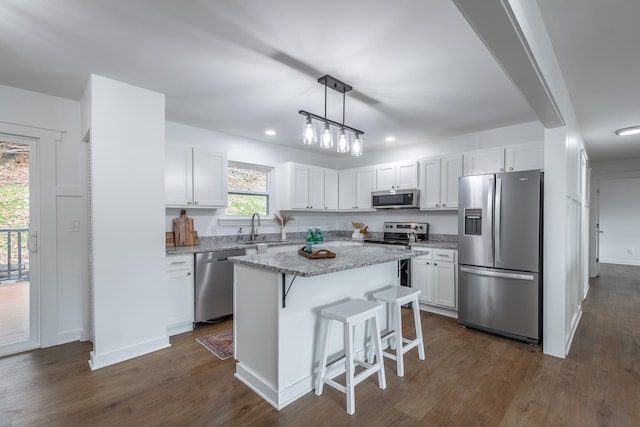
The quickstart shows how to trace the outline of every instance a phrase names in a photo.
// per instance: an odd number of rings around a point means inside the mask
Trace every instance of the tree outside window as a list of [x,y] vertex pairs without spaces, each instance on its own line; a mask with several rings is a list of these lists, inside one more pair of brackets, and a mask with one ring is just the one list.
[[271,168],[264,166],[233,162],[229,162],[227,170],[228,178],[228,206],[226,210],[226,215],[231,216],[250,216],[257,212],[259,214],[266,217],[269,213],[270,185]]

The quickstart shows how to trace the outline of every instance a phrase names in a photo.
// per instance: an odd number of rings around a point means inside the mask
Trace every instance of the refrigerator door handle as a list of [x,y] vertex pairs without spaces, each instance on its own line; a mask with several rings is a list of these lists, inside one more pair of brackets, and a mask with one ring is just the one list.
[[502,178],[496,178],[495,215],[495,244],[495,261],[496,265],[501,262],[501,210],[502,188]]
[[534,275],[527,274],[507,273],[495,271],[491,271],[472,268],[466,267],[460,267],[460,271],[462,272],[484,276],[510,279],[525,280],[531,281],[535,279]]
[[488,232],[484,239],[487,244],[488,263],[494,263],[493,255],[494,251],[493,227],[494,217],[494,205],[493,203],[495,187],[494,186],[494,179],[490,177],[489,182],[489,189],[487,197],[487,223],[488,227],[487,228]]

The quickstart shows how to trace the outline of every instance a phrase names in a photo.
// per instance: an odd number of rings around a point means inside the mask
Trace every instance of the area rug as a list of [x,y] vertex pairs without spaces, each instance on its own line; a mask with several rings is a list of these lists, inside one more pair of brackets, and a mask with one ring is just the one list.
[[198,342],[222,360],[226,359],[233,356],[233,329],[228,329],[226,330],[217,332],[199,337],[196,338],[197,343]]

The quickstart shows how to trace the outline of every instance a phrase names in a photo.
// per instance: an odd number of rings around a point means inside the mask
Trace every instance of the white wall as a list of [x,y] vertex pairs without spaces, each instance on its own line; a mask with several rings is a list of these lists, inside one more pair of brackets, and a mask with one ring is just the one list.
[[92,221],[93,258],[94,344],[90,363],[92,370],[166,347],[170,344],[166,332],[164,281],[164,200],[165,104],[164,95],[93,75],[89,84],[90,96],[82,98],[90,101]]
[[583,259],[580,250],[581,244],[588,244],[588,236],[583,236],[579,225],[576,232],[574,223],[582,218],[577,212],[584,208],[581,191],[582,179],[580,173],[581,150],[584,146],[578,130],[574,109],[543,20],[536,2],[520,0],[508,0],[508,4],[529,48],[547,86],[566,124],[563,128],[548,130],[545,135],[545,158],[544,269],[544,312],[543,317],[544,353],[563,358],[567,355],[580,318],[582,293],[581,275]]
[[600,229],[605,232],[600,235],[600,262],[631,265],[640,265],[640,227],[639,222],[640,214],[640,177],[634,178],[612,179],[604,179],[599,181],[599,199]]
[[[40,270],[39,279],[41,307],[41,346],[46,347],[61,344],[83,338],[83,304],[82,297],[83,277],[86,270],[86,233],[85,196],[86,192],[84,171],[85,157],[85,147],[80,138],[80,102],[0,85],[0,121],[15,127],[15,134],[28,136],[41,135],[39,146],[39,198],[40,218],[39,243]],[[81,226],[81,232],[70,231],[70,223],[79,219]]]

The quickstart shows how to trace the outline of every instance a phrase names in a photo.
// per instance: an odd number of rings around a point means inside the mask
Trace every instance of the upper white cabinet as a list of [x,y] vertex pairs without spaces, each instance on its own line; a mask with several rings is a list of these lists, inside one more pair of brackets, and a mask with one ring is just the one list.
[[425,159],[420,162],[420,184],[421,196],[420,208],[423,210],[446,209],[457,209],[458,205],[458,179],[462,174],[462,155],[461,154],[442,157]]
[[510,172],[513,171],[544,169],[544,144],[542,140],[538,142],[534,142],[509,146],[505,147],[506,163],[506,171]]
[[338,210],[372,210],[371,199],[371,192],[375,190],[376,171],[372,166],[363,168],[340,171],[338,175],[339,190],[338,193]]
[[285,210],[336,210],[338,202],[338,182],[337,171],[306,165],[289,162],[284,164],[280,168],[280,209]]
[[491,173],[544,169],[544,145],[543,141],[536,141],[534,142],[511,145],[467,152],[463,153],[464,165],[463,169],[464,175],[471,175]]
[[223,153],[215,152],[185,144],[168,141],[166,145],[165,168],[165,189],[166,205],[174,207],[189,207],[212,208],[227,207],[227,156]]
[[472,175],[492,173],[499,173],[505,171],[505,160],[504,147],[498,147],[496,148],[492,148],[474,151],[464,152],[463,157],[463,171],[464,175]]
[[400,162],[399,163],[395,163],[380,165],[376,166],[376,190],[383,190],[417,188],[418,186],[418,162]]

